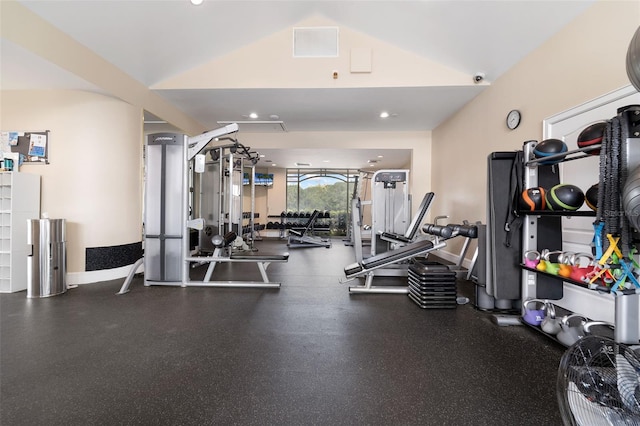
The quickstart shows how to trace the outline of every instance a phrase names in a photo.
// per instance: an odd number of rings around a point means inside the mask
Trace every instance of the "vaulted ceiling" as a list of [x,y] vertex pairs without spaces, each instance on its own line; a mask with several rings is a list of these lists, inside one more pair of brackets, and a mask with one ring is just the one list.
[[[252,120],[283,122],[241,127],[242,131],[421,131],[433,129],[481,92],[521,59],[543,43],[592,4],[594,0],[465,1],[461,0],[395,1],[278,1],[206,0],[196,7],[187,0],[104,1],[100,0],[19,0],[19,4],[169,103],[205,128],[216,128],[224,121],[250,121],[249,112],[257,112],[261,117]],[[0,82],[2,89],[75,89],[96,91],[111,95],[109,88],[73,69],[45,58],[15,38],[5,37],[4,31],[1,45]],[[325,67],[326,82],[313,75],[306,76],[295,64],[291,66],[293,27],[319,25],[338,28],[340,41],[348,38],[364,45],[341,46],[342,63],[320,58],[308,60],[315,69]],[[349,67],[349,49],[372,46],[372,69],[368,76],[355,78]],[[243,55],[254,56],[267,46],[271,53],[279,40],[282,50],[253,62],[237,59]],[[424,70],[433,71],[439,77],[415,76]],[[403,59],[398,69],[390,68],[396,57]],[[378,117],[383,110],[392,113],[388,120]],[[479,72],[485,76],[478,85],[473,78]],[[340,79],[331,81],[332,71],[339,71]],[[235,69],[232,64],[239,64],[250,69]]]

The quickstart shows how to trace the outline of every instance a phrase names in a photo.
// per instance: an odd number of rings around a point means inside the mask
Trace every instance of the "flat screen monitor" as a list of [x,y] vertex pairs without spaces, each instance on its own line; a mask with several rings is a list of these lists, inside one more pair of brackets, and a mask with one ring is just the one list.
[[255,173],[254,178],[254,182],[255,186],[272,186],[273,184],[273,174],[261,173]]

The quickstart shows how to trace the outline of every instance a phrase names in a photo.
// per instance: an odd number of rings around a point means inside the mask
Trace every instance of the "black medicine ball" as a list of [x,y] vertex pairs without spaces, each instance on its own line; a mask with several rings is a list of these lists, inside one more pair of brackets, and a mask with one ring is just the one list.
[[[593,145],[597,145],[601,144],[606,126],[606,122],[598,122],[587,127],[580,133],[577,139],[577,147],[582,148],[588,147]],[[596,149],[586,152],[590,155],[600,155],[600,149]]]
[[596,183],[589,188],[585,194],[585,200],[588,207],[595,211],[597,210],[598,192],[598,184]]
[[[557,139],[546,139],[539,143],[534,147],[533,153],[536,158],[543,158],[567,152],[568,149],[566,143],[561,140]],[[551,160],[541,162],[541,164],[555,164],[561,161],[565,156],[561,156]]]
[[546,195],[546,202],[549,210],[557,211],[566,210],[573,211],[578,209],[583,205],[585,197],[581,189],[574,185],[566,184],[559,184],[549,190]]
[[521,194],[519,202],[519,206],[521,211],[527,211],[544,210],[546,206],[545,193],[544,188],[540,187],[535,187],[533,188],[525,189]]

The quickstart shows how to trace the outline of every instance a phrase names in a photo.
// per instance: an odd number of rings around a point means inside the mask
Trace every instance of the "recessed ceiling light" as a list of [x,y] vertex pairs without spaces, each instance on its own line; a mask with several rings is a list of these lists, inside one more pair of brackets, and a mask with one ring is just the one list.
[[383,155],[379,155],[376,157],[380,158],[383,158]]
[[273,166],[277,166],[277,164],[275,163],[270,164]]
[[191,0],[191,3],[194,5],[199,5],[203,3],[203,0]]
[[272,120],[278,120],[280,117],[277,115],[275,114],[273,114],[268,117]]
[[389,113],[384,111],[380,113],[380,118],[387,118],[389,117]]
[[253,112],[249,114],[249,116],[251,119],[255,119],[258,118],[258,114],[254,112]]
[[321,162],[326,163],[330,163],[330,160],[324,160]]
[[267,156],[264,154],[260,154],[259,156],[260,158],[264,158]]

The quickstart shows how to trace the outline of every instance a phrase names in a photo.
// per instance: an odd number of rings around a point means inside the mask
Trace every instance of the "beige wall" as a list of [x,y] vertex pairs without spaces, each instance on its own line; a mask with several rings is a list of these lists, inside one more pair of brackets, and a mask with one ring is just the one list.
[[[469,75],[394,46],[350,29],[344,26],[339,26],[339,57],[332,58],[293,58],[291,52],[292,28],[287,28],[214,60],[152,86],[152,89],[270,88],[310,88],[443,86],[475,86]],[[371,49],[371,59],[372,73],[351,73],[351,48],[364,48]],[[298,23],[294,27],[317,26],[338,26],[335,22],[321,17],[315,17]],[[338,79],[333,78],[333,71],[338,71]]]
[[0,101],[0,121],[2,130],[28,131],[50,130],[49,165],[24,165],[19,172],[41,174],[41,213],[48,213],[50,218],[64,218],[67,222],[67,248],[69,283],[85,282],[81,276],[85,269],[85,249],[141,242],[142,226],[141,144],[142,136],[142,111],[117,99],[87,92],[67,91],[2,91]]
[[[450,119],[433,131],[433,188],[438,196],[431,214],[448,214],[456,222],[466,219],[486,221],[486,174],[488,154],[495,151],[512,151],[520,149],[525,140],[540,140],[542,136],[542,121],[547,117],[629,84],[625,70],[626,52],[629,42],[640,22],[640,1],[600,1],[546,43],[524,59]],[[508,131],[504,119],[511,109],[519,109],[523,115],[522,123],[515,131]]]

